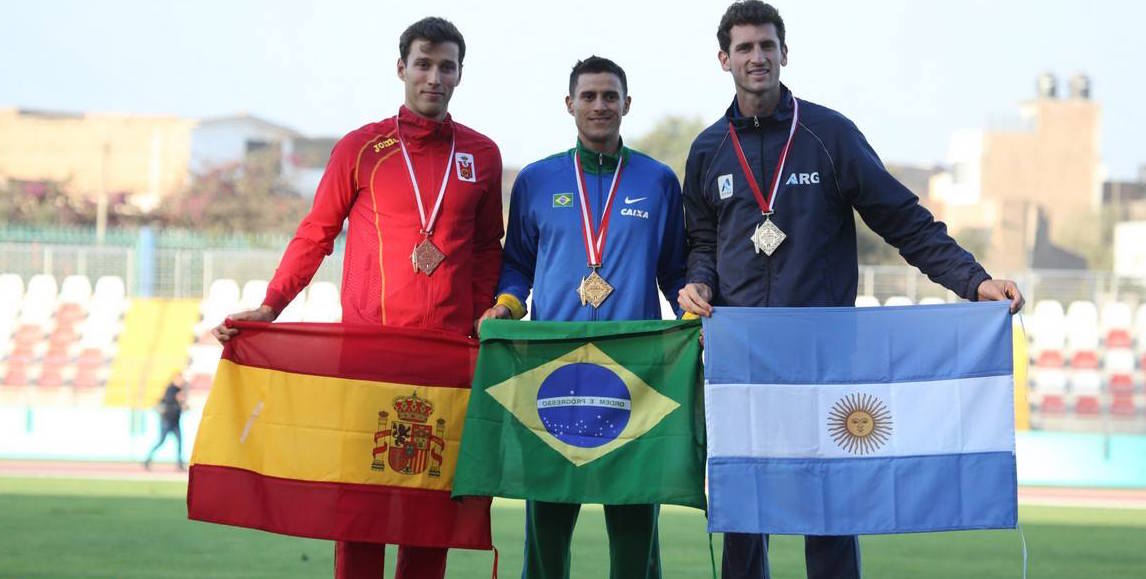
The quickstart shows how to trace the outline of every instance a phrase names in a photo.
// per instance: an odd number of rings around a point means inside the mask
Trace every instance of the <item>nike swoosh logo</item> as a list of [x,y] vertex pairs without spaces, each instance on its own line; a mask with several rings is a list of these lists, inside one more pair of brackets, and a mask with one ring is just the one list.
[[634,198],[630,198],[626,196],[624,200],[625,204],[632,204],[647,199],[647,197]]

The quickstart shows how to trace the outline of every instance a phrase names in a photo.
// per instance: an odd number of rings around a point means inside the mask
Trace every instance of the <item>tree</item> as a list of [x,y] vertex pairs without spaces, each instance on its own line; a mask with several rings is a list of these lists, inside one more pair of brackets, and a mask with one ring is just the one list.
[[307,200],[297,195],[280,177],[278,151],[270,149],[249,153],[244,161],[192,176],[192,184],[186,193],[169,198],[160,209],[161,218],[166,224],[214,233],[260,233],[291,232],[305,214],[309,205]]
[[635,148],[670,166],[676,173],[679,179],[683,180],[686,159],[692,142],[706,127],[703,121],[698,118],[687,118],[676,116],[668,116],[661,120],[651,131],[640,137],[634,142]]

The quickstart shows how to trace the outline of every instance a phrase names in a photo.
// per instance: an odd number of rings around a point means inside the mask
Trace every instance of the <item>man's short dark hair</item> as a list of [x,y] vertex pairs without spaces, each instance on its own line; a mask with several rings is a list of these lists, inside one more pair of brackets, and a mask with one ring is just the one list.
[[613,61],[609,59],[593,55],[586,59],[578,61],[576,65],[572,69],[569,80],[569,95],[574,96],[577,81],[580,75],[584,74],[603,73],[611,73],[618,77],[620,81],[623,95],[627,95],[627,78],[623,69]]
[[717,33],[717,38],[721,51],[728,53],[730,49],[731,38],[730,31],[735,25],[762,25],[771,24],[775,26],[781,47],[786,47],[784,22],[776,8],[759,0],[740,0],[730,5],[724,14],[720,22]]
[[412,44],[417,40],[425,40],[435,45],[445,42],[451,42],[457,44],[459,51],[459,66],[464,61],[466,46],[460,31],[449,21],[439,17],[428,17],[420,20],[411,25],[401,34],[399,42],[400,57],[403,61],[407,61]]

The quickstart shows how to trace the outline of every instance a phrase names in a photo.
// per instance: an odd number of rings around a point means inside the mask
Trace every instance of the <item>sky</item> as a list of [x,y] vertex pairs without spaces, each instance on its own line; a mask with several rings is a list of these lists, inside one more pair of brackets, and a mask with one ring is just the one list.
[[[578,59],[594,54],[609,57],[626,69],[633,103],[621,131],[631,142],[669,114],[715,121],[732,100],[733,82],[718,66],[715,31],[726,1],[599,2],[519,2],[296,0],[133,0],[4,2],[0,11],[0,107],[156,114],[203,118],[249,113],[315,136],[339,136],[362,125],[393,115],[403,100],[402,83],[396,78],[397,40],[404,27],[426,15],[450,18],[465,35],[467,50],[462,79],[449,108],[456,120],[490,136],[500,145],[506,166],[519,166],[572,146],[576,129],[564,106],[569,71]],[[1071,75],[1082,72],[1091,76],[1093,98],[1102,105],[1102,158],[1109,178],[1133,179],[1146,158],[1141,136],[1146,129],[1146,76],[1141,73],[1146,41],[1140,27],[1146,19],[1146,3],[1099,0],[1082,3],[1057,0],[867,1],[801,0],[775,3],[786,21],[789,61],[780,78],[797,96],[838,110],[856,122],[885,162],[930,165],[945,161],[951,132],[1017,116],[1017,104],[1034,96],[1036,76],[1046,71],[1058,76],[1061,95]]]

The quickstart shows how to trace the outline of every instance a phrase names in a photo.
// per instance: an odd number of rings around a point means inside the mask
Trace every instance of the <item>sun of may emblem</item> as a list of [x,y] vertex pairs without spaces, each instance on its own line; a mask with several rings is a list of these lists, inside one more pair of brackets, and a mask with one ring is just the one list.
[[889,440],[892,430],[891,415],[882,401],[874,395],[851,393],[836,402],[829,413],[828,420],[829,433],[838,446],[849,453],[864,455],[874,453]]

